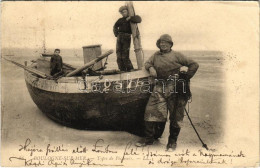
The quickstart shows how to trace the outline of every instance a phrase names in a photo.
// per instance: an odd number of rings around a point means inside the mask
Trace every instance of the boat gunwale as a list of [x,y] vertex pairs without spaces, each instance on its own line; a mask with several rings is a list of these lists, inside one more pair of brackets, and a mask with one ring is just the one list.
[[[40,89],[52,92],[67,93],[91,93],[91,88],[87,88],[86,90],[80,90],[82,89],[80,85],[84,82],[89,86],[92,82],[97,82],[101,84],[106,84],[106,82],[113,82],[128,81],[132,82],[132,80],[136,81],[141,80],[141,81],[145,80],[150,81],[151,79],[149,73],[145,70],[141,70],[130,72],[118,74],[108,75],[101,75],[104,77],[100,80],[99,76],[88,76],[86,80],[87,81],[84,81],[82,77],[63,77],[57,80],[42,78],[37,76],[32,73],[25,70],[24,73],[25,77],[25,81],[29,84]],[[141,86],[135,86],[135,87],[131,84],[129,89],[133,89],[139,87],[143,87]],[[129,77],[128,74],[133,74]]]
[[[134,71],[130,72],[127,72],[116,74],[102,75],[88,76],[87,77],[88,80],[92,81],[96,80],[101,76],[102,76],[102,79],[99,79],[100,82],[107,82],[104,80],[110,80],[112,79],[114,81],[128,80],[140,78],[149,78],[150,76],[150,75],[147,70],[143,69]],[[74,80],[76,81],[81,80],[84,78],[81,76],[76,76],[68,77],[64,76],[66,77],[62,77],[57,80],[58,83],[72,83],[74,82],[69,82]],[[36,77],[39,78],[41,80],[47,80],[54,81],[53,79],[49,79],[40,77]],[[25,70],[25,73],[28,73],[34,76],[33,73],[29,72]],[[32,68],[34,68],[33,66]],[[131,76],[128,76],[129,75]],[[128,78],[129,77],[131,78]]]

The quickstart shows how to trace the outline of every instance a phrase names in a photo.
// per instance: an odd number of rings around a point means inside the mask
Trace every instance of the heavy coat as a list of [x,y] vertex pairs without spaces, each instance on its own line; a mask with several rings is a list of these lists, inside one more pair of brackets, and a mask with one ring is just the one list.
[[169,79],[169,75],[174,76],[175,74],[179,74],[181,66],[185,66],[188,67],[187,76],[188,79],[192,78],[196,72],[199,66],[198,63],[178,52],[172,51],[165,53],[159,51],[155,53],[145,62],[145,67],[148,71],[150,67],[154,67],[157,73],[157,79],[160,80],[165,81],[163,85],[159,83],[154,88],[147,105],[144,118],[146,122],[147,121],[164,122],[167,120],[168,110],[170,111],[170,120],[179,121],[183,119],[184,114],[184,110],[187,100],[181,97],[179,97],[173,92],[175,86],[173,82],[167,82],[167,79]]
[[59,55],[53,55],[50,60],[50,63],[51,75],[53,75],[61,71],[62,71],[63,64],[62,57]]

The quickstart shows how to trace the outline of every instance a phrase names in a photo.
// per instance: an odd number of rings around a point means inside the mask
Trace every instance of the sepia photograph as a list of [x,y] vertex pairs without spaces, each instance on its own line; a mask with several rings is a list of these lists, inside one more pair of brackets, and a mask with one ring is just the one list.
[[259,12],[259,3],[251,1],[142,1],[3,1],[1,5],[1,167],[239,167],[246,166],[259,167]]

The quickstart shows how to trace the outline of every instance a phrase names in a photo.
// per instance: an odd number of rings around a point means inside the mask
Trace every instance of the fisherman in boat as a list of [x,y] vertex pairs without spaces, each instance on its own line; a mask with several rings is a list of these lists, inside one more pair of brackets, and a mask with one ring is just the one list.
[[[145,123],[145,138],[135,145],[139,147],[141,146],[152,145],[155,140],[159,138],[162,134],[164,130],[165,124],[167,120],[168,111],[169,111],[170,127],[170,134],[168,138],[168,143],[166,147],[167,151],[172,151],[176,149],[177,143],[177,139],[180,132],[181,128],[180,122],[183,120],[185,107],[187,102],[191,95],[188,92],[184,94],[184,90],[182,93],[178,92],[173,92],[174,88],[178,86],[170,79],[175,76],[180,76],[188,82],[193,76],[196,72],[199,66],[198,63],[178,52],[172,51],[173,42],[171,36],[167,34],[164,34],[158,39],[156,45],[161,50],[156,52],[145,62],[145,67],[154,78],[158,81],[155,85],[152,93],[147,104],[144,117]],[[180,69],[184,66],[189,68],[186,73],[180,73]]]
[[140,23],[141,21],[141,17],[137,15],[133,16],[129,16],[127,7],[125,6],[123,6],[119,8],[119,11],[123,17],[118,19],[116,23],[114,25],[113,30],[115,37],[117,37],[116,51],[117,55],[117,63],[120,70],[121,71],[131,71],[133,70],[133,66],[129,57],[130,46],[131,42],[131,36],[132,32],[131,29],[130,22],[136,23]]
[[60,49],[56,49],[55,48],[54,53],[51,58],[50,61],[50,65],[51,73],[49,73],[53,76],[57,76],[62,74],[63,70],[62,71],[63,64],[62,57],[60,55]]

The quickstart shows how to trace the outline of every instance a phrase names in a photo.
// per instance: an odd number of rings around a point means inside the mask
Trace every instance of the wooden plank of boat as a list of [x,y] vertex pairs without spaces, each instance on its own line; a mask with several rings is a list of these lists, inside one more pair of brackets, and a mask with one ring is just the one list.
[[[107,129],[116,130],[127,131],[131,132],[137,130],[142,130],[143,126],[143,113],[144,113],[146,104],[149,98],[149,93],[145,93],[137,92],[121,94],[116,93],[112,92],[104,93],[81,92],[73,93],[69,92],[66,88],[71,84],[65,84],[63,89],[63,93],[43,90],[39,87],[41,84],[50,86],[50,83],[54,87],[58,84],[51,80],[39,78],[39,80],[35,79],[26,79],[26,85],[30,94],[30,95],[34,102],[39,108],[39,109],[49,117],[57,122],[70,127],[84,129],[96,129],[100,130]],[[31,77],[35,78],[37,77],[31,75],[26,77]],[[27,74],[32,74],[27,71],[24,72]],[[77,78],[75,77],[68,77],[71,78]],[[40,85],[34,85],[38,83]]]
[[[100,87],[106,87],[110,84],[115,87],[121,83],[127,82],[129,83],[133,83],[130,85],[142,85],[142,84],[146,85],[147,82],[151,80],[150,75],[147,71],[143,69],[144,70],[132,71],[134,72],[123,73],[108,75],[102,75],[101,79],[100,76],[86,76],[85,80],[80,76],[67,77],[63,77],[57,80],[57,81],[46,78],[41,78],[34,75],[28,71],[25,71],[25,81],[29,84],[39,89],[51,92],[66,93],[88,93],[92,92],[94,86],[97,81],[100,85]],[[84,83],[86,83],[87,87],[85,90],[84,86]],[[137,86],[132,86],[135,87]]]
[[[141,40],[140,33],[138,29],[138,27],[136,23],[131,22],[130,25],[131,25],[132,35],[134,45],[134,49],[136,56],[137,63],[138,69],[142,69],[142,68],[144,64],[144,56],[141,44]],[[134,16],[135,14],[135,13],[132,1],[128,1],[127,3],[126,1],[126,5],[128,9],[129,15],[130,16]]]
[[[145,69],[136,71],[110,75],[105,75],[101,78],[98,76],[87,76],[84,81],[81,76],[63,77],[56,81],[46,78],[46,79],[38,77],[27,71],[25,71],[25,79],[28,90],[32,99],[39,109],[50,118],[64,125],[81,129],[95,129],[100,130],[107,129],[125,131],[133,133],[142,133],[144,118],[143,120],[143,115],[150,93],[146,91],[149,74]],[[96,89],[95,82],[99,83],[98,84]]]
[[106,57],[107,57],[114,52],[112,51],[114,50],[110,50],[108,51],[103,54],[99,56],[95,59],[87,63],[83,66],[79,68],[78,68],[75,70],[67,74],[66,77],[70,77],[75,75],[80,72],[90,67],[96,63],[97,62],[101,60]]

